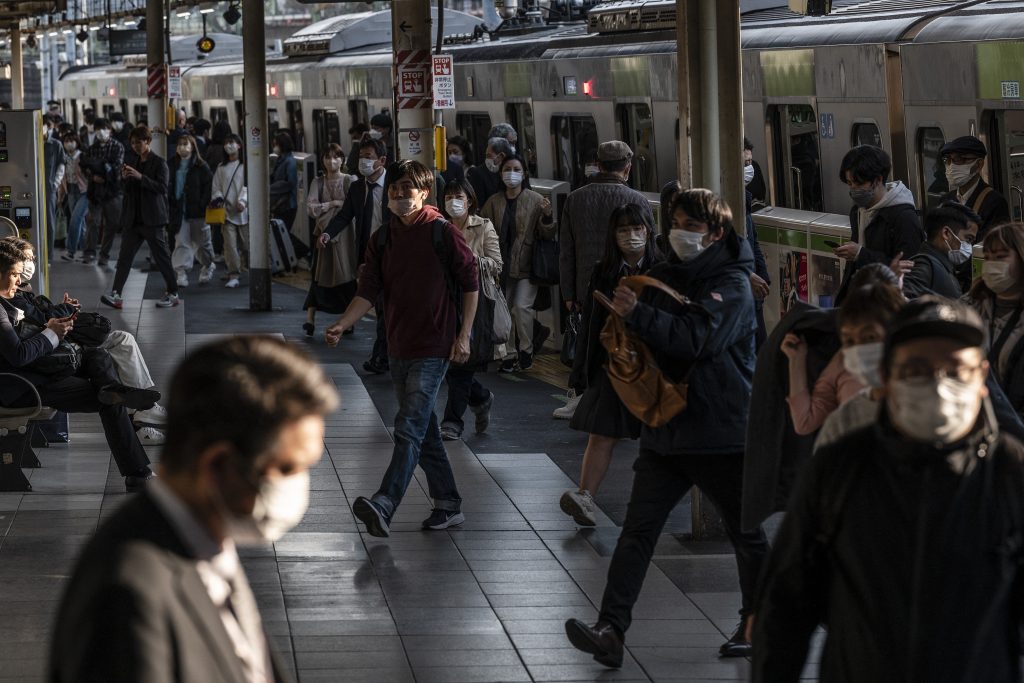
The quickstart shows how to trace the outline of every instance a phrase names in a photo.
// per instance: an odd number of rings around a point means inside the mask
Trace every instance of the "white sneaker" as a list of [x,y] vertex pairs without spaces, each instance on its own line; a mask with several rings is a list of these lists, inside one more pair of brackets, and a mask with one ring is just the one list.
[[205,284],[209,282],[216,269],[216,265],[212,263],[207,267],[201,268],[199,278],[199,284]]
[[560,501],[560,507],[563,512],[572,517],[577,524],[589,527],[596,526],[596,507],[591,495],[588,491],[569,490],[562,494]]
[[182,287],[187,287],[189,284],[187,273],[184,271],[179,271],[177,275],[177,286]]
[[165,438],[163,432],[152,427],[141,427],[136,432],[140,442],[144,446],[152,446],[163,445]]
[[176,293],[172,294],[167,292],[161,299],[156,302],[156,307],[165,308],[176,307],[180,302],[180,296]]
[[158,404],[154,404],[150,409],[137,411],[133,414],[133,420],[138,423],[149,425],[165,425],[167,418],[166,409]]
[[581,398],[582,394],[576,395],[574,391],[570,389],[568,395],[568,400],[565,406],[559,407],[553,411],[553,417],[556,419],[561,419],[568,420],[572,418],[575,412],[577,406]]
[[227,288],[237,288],[240,284],[237,277],[232,277],[223,285]]

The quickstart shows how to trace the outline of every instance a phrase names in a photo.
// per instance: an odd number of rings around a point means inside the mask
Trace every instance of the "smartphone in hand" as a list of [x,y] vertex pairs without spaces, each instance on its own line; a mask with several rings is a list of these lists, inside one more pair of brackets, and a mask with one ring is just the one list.
[[830,240],[824,240],[824,244],[828,246],[833,249],[836,249],[840,247],[840,244],[834,241]]

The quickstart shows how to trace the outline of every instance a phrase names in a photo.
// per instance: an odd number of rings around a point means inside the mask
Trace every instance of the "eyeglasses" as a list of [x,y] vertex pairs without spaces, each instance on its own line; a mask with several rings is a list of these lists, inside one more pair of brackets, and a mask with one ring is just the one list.
[[958,154],[951,154],[949,155],[943,156],[942,160],[945,165],[955,164],[958,165],[973,163],[978,160],[979,157],[962,156]]
[[936,368],[924,361],[911,360],[901,365],[893,367],[892,372],[893,378],[899,380],[929,380],[933,378],[938,379],[950,379],[964,383],[970,383],[982,369],[981,365],[970,366],[958,365],[948,365]]

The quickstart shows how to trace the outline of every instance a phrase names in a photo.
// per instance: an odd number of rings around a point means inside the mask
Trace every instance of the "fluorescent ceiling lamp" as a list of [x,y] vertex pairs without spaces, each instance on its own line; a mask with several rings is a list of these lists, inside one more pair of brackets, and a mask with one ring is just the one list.
[[176,12],[176,16],[180,18],[186,18],[190,17],[191,13],[191,9],[187,6],[183,6],[178,8]]
[[123,22],[125,26],[135,26],[138,22],[134,19],[130,18],[126,18]]
[[70,28],[64,28],[63,31],[64,34],[72,34],[75,32]]
[[101,26],[97,26],[91,26],[89,27],[89,31],[95,32],[100,30]]
[[199,12],[202,14],[208,14],[212,13],[216,11],[216,2],[202,2],[199,6]]
[[46,34],[50,37],[55,37],[59,35],[59,32],[56,30],[51,30]]

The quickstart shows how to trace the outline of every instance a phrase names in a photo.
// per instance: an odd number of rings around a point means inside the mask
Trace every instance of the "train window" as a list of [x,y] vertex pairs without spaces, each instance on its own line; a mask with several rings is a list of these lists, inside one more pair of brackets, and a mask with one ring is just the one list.
[[629,184],[636,189],[648,192],[658,192],[656,171],[653,122],[650,107],[646,104],[624,104],[618,106],[616,111],[620,136],[632,149],[634,156],[629,180]]
[[210,118],[211,124],[215,124],[222,120],[227,122],[228,118],[227,107],[210,107]]
[[141,105],[137,104],[133,106],[133,121],[135,125],[140,125],[144,124],[148,125],[148,105]]
[[945,141],[941,129],[937,127],[923,127],[918,129],[917,136],[917,151],[920,166],[918,170],[921,180],[922,193],[925,198],[925,208],[926,212],[936,207],[941,203],[943,195],[948,192],[948,185],[945,174],[945,170],[939,152]]
[[245,114],[244,105],[241,100],[237,100],[234,102],[235,106],[236,119],[238,123],[238,129],[240,136],[245,126]]
[[203,114],[202,109],[202,101],[195,101],[191,103],[191,115],[197,118],[202,118]]
[[369,120],[367,104],[366,100],[358,99],[354,99],[348,101],[349,111],[349,117],[350,125],[354,126],[359,123],[363,123],[368,125]]
[[469,113],[465,112],[456,114],[456,125],[457,133],[468,140],[473,150],[474,156],[482,162],[486,153],[487,143],[487,135],[491,127],[491,120],[489,115],[485,113]]
[[586,160],[596,150],[598,143],[596,125],[592,116],[580,116],[556,115],[551,118],[552,143],[555,163],[555,179],[569,181],[573,190],[582,185],[585,179],[584,174]]
[[272,138],[280,128],[280,120],[277,108],[268,108],[267,113],[268,128],[269,136]]
[[312,113],[315,151],[319,159],[330,143],[341,144],[341,132],[340,123],[337,111],[332,109],[314,109]]
[[294,145],[296,151],[305,151],[304,132],[302,117],[302,109],[301,102],[297,100],[290,100],[286,102],[290,129],[292,133]]
[[536,137],[532,106],[528,103],[511,103],[506,105],[506,114],[507,120],[518,133],[517,153],[524,158],[527,162],[531,176],[536,176],[538,172],[536,149]]
[[98,108],[97,101],[96,99],[90,99],[89,102],[89,107],[92,111],[94,115],[98,115],[96,113]]
[[875,123],[855,123],[852,128],[851,139],[851,146],[867,145],[882,148],[882,143],[881,136],[878,127]]
[[102,114],[103,118],[110,119],[111,115],[115,110],[115,106],[107,104],[102,104]]
[[128,99],[119,99],[119,111],[127,118],[129,111]]

